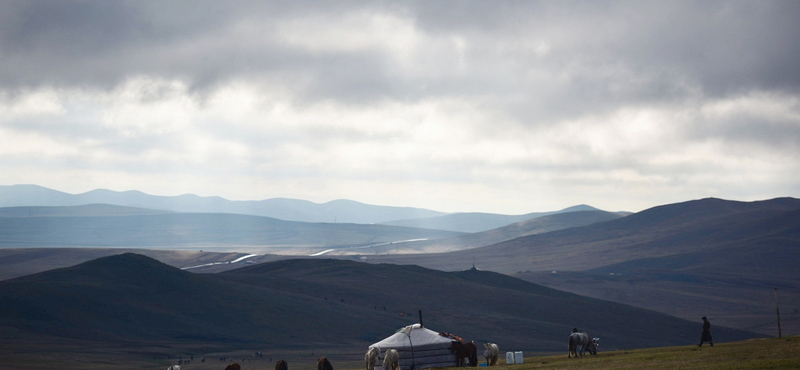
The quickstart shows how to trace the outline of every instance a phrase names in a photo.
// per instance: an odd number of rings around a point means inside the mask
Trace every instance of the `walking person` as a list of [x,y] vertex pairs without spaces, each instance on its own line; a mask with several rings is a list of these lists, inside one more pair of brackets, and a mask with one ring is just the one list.
[[710,327],[711,327],[710,323],[707,318],[706,316],[702,317],[703,323],[703,331],[702,331],[700,344],[698,344],[698,347],[701,347],[704,342],[709,342],[710,346],[714,346],[713,341],[710,331]]

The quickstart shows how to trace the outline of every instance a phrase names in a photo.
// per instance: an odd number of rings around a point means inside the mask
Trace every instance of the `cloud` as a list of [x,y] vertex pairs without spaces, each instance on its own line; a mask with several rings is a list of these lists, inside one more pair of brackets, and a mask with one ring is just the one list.
[[[11,181],[89,190],[98,187],[141,190],[159,194],[192,192],[246,200],[286,195],[320,201],[338,198],[455,210],[491,210],[521,213],[587,203],[601,207],[636,210],[689,197],[718,196],[754,197],[796,195],[800,128],[800,47],[798,43],[800,6],[792,2],[427,2],[131,2],[24,2],[0,3],[0,133],[12,143],[0,149],[1,168]],[[54,181],[57,172],[71,181]]]

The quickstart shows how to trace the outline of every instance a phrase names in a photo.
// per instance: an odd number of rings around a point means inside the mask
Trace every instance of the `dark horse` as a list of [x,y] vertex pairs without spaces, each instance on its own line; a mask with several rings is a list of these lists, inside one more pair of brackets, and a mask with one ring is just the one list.
[[276,363],[275,370],[288,370],[288,364],[285,360],[281,360]]
[[238,363],[234,363],[230,365],[229,365],[224,369],[226,370],[241,370],[241,368],[239,364]]
[[457,366],[461,367],[465,365],[463,359],[468,358],[470,366],[475,367],[477,366],[477,348],[473,342],[463,343],[459,341],[453,341],[451,344],[451,353],[456,354]]
[[328,359],[324,357],[320,357],[318,360],[317,367],[318,370],[333,370],[333,368],[331,364]]

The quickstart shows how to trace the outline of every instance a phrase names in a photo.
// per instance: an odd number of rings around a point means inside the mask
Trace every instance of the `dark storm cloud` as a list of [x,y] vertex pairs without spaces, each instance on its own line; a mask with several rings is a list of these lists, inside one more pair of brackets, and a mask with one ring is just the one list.
[[[686,83],[699,85],[704,94],[720,95],[753,88],[798,90],[800,79],[796,66],[800,58],[800,43],[794,42],[800,31],[800,2],[481,2],[402,2],[398,3],[312,2],[105,2],[24,1],[3,3],[0,41],[2,87],[55,85],[60,86],[86,85],[110,88],[134,74],[181,79],[194,87],[212,86],[233,78],[274,80],[276,75],[291,80],[307,79],[306,94],[314,100],[324,97],[354,100],[383,96],[402,100],[430,94],[503,93],[507,91],[540,89],[551,93],[569,95],[591,105],[630,99],[661,99],[682,93]],[[285,45],[274,33],[278,21],[317,14],[332,21],[351,11],[364,11],[409,17],[417,28],[431,37],[458,35],[467,41],[470,60],[468,76],[415,76],[394,68],[391,54],[378,50],[312,52]],[[523,76],[531,70],[566,77],[567,88],[547,86]],[[545,59],[528,52],[519,44],[539,39],[551,48]],[[507,71],[488,71],[480,65],[503,67],[495,59],[514,58]],[[235,28],[250,22],[257,26],[249,33],[236,33]],[[643,76],[645,80],[625,82],[620,73]],[[426,83],[430,90],[420,91],[419,86]]]
[[[622,1],[618,2],[495,2],[461,3],[454,11],[448,11],[446,3],[438,2],[432,6],[420,6],[416,9],[420,27],[441,32],[481,33],[502,43],[512,40],[545,39],[552,43],[552,57],[543,65],[532,57],[520,60],[555,73],[572,64],[586,66],[587,72],[596,70],[596,75],[576,76],[583,80],[595,79],[600,83],[610,84],[604,77],[616,82],[618,76],[604,76],[604,68],[624,67],[637,74],[649,74],[659,79],[661,84],[689,81],[699,83],[705,92],[716,95],[754,88],[765,89],[781,88],[795,90],[800,86],[800,71],[795,67],[800,59],[800,43],[794,42],[800,35],[800,3],[782,1],[660,2]],[[656,96],[664,96],[656,91]]]

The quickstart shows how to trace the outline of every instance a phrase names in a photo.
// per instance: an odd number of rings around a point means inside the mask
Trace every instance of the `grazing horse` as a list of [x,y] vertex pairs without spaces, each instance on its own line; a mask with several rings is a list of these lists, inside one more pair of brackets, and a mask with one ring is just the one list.
[[227,366],[225,369],[226,370],[241,370],[241,366],[237,363],[232,363],[232,364]]
[[181,367],[178,365],[174,365],[170,366],[167,370],[181,370]]
[[497,365],[497,362],[499,354],[499,347],[494,343],[485,343],[484,346],[485,350],[484,351],[484,356],[487,362],[487,366]]
[[569,352],[568,357],[573,357],[584,356],[587,348],[589,349],[590,354],[596,355],[599,338],[593,338],[585,332],[573,332],[569,338],[568,348]]
[[288,370],[288,364],[285,360],[281,360],[276,363],[275,370]]
[[450,351],[455,354],[456,360],[456,364],[459,368],[464,366],[464,358],[468,356],[466,352],[466,347],[465,349],[464,344],[458,341],[451,341],[451,347]]
[[320,370],[333,370],[333,368],[331,364],[328,359],[324,357],[320,357],[319,359],[318,357],[317,369]]
[[466,365],[463,359],[467,357],[470,366],[475,367],[477,366],[477,349],[474,342],[463,343],[459,341],[452,341],[451,344],[451,353],[456,354],[457,366],[461,367]]
[[383,364],[384,370],[399,370],[399,354],[397,350],[393,349],[388,349],[385,353]]
[[469,360],[469,363],[471,367],[477,367],[478,363],[477,356],[477,348],[473,341],[463,344],[466,349]]
[[366,370],[374,370],[375,365],[379,359],[380,351],[380,347],[370,347],[366,353],[365,356]]

